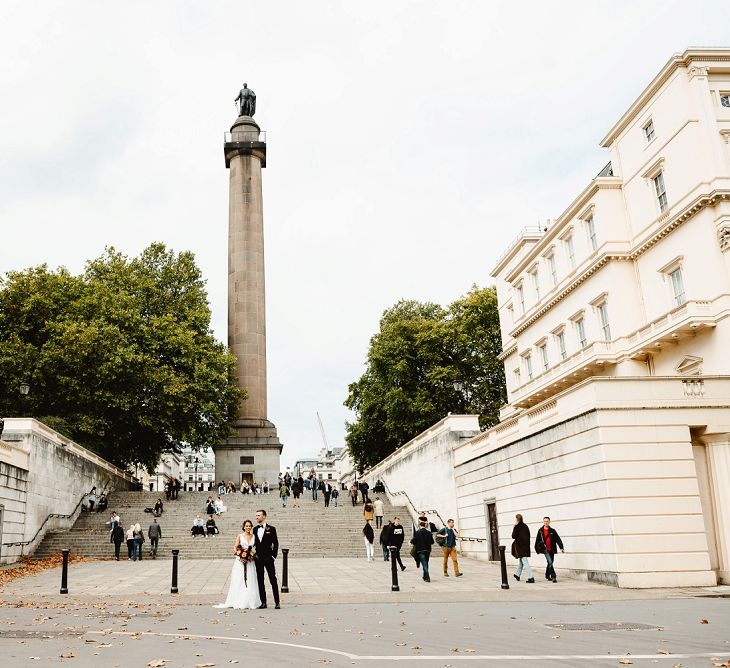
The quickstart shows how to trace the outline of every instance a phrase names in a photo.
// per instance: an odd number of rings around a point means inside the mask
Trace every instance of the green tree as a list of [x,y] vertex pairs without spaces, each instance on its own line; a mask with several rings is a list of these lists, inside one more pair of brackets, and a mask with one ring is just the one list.
[[[374,464],[403,444],[451,412],[479,413],[482,428],[496,423],[499,409],[506,397],[502,366],[497,359],[501,347],[495,288],[474,288],[446,309],[434,304],[402,300],[386,311],[381,319],[379,332],[371,338],[365,373],[351,385],[345,405],[355,413],[356,421],[346,425],[347,445],[359,468],[363,468]],[[462,382],[463,390],[459,393],[454,387],[454,381]]]
[[[242,395],[235,383],[235,359],[223,344],[216,341],[210,329],[210,313],[203,280],[191,253],[174,253],[161,244],[152,244],[138,258],[129,258],[111,248],[87,265],[83,276],[72,276],[64,269],[53,272],[45,266],[9,273],[0,284],[0,415],[29,414],[41,419],[118,465],[139,464],[154,467],[162,451],[180,451],[185,444],[197,449],[218,443],[228,435]],[[28,379],[32,388],[28,397],[19,397],[18,385]]]

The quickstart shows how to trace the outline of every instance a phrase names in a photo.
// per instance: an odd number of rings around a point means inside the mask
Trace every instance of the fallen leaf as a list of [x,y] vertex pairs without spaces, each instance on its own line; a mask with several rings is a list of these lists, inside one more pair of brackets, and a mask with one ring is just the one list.
[[195,668],[209,668],[216,665],[215,663],[209,662],[205,662],[207,663],[203,663],[195,664]]
[[702,624],[709,624],[709,621],[710,620],[702,618],[699,623]]
[[663,649],[659,648],[661,649],[657,649],[657,653],[659,654],[666,655],[670,655],[671,653],[670,651]]
[[60,658],[75,658],[76,655],[72,652],[67,652],[60,655]]
[[166,662],[167,664],[167,659],[161,658],[163,659],[158,659],[149,661],[147,665],[148,667],[153,668],[158,668],[165,665]]
[[629,659],[625,658],[618,661],[620,662],[618,663],[626,665],[633,664],[633,663],[634,662]]
[[552,639],[559,639],[560,637],[560,635],[556,635],[552,636]]

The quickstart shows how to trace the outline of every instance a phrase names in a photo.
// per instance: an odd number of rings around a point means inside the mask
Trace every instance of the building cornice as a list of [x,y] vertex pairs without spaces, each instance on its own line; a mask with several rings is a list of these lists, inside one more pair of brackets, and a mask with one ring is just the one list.
[[610,130],[600,143],[601,147],[608,148],[645,107],[647,103],[671,77],[679,68],[688,68],[692,62],[730,62],[730,48],[690,48],[679,54],[673,55],[655,77],[636,99],[629,108]]
[[[619,177],[597,177],[591,181],[560,215],[548,230],[537,242],[526,256],[503,279],[511,283],[529,264],[537,259],[545,250],[549,246],[565,232],[565,226],[582,212],[586,211],[590,200],[602,189],[621,189],[624,181]],[[496,277],[505,264],[503,260],[491,271],[491,277]]]
[[[700,210],[708,206],[714,205],[720,199],[730,199],[730,190],[714,190],[710,193],[701,195],[696,198],[673,217],[667,218],[666,223],[657,231],[651,234],[627,253],[612,253],[601,256],[584,272],[548,301],[544,303],[511,331],[510,336],[515,338],[540,318],[556,304],[563,299],[597,271],[610,261],[618,261],[635,260],[658,242],[680,226]],[[658,221],[662,220],[661,216]]]
[[513,353],[517,351],[517,345],[515,341],[506,348],[497,356],[498,361],[502,362]]

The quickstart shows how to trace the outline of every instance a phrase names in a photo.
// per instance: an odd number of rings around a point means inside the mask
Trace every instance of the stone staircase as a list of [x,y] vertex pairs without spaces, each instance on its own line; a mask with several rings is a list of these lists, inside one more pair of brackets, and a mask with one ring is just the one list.
[[[164,502],[164,512],[158,520],[163,534],[157,558],[171,558],[171,549],[179,549],[181,558],[190,559],[226,558],[231,556],[234,542],[244,519],[255,521],[255,511],[261,507],[267,511],[269,523],[276,527],[281,548],[290,548],[289,557],[362,557],[365,552],[362,535],[364,525],[362,504],[353,507],[346,492],[341,492],[338,507],[325,508],[321,492],[316,503],[306,491],[299,501],[302,508],[293,508],[291,496],[288,508],[283,508],[278,493],[258,495],[236,493],[222,497],[228,510],[215,518],[220,531],[219,535],[203,538],[190,536],[190,529],[197,513],[205,520],[204,506],[209,492],[180,492],[178,500]],[[147,529],[154,515],[143,512],[146,507],[152,507],[160,495],[156,492],[133,491],[129,492],[114,492],[110,495],[108,511],[103,513],[82,513],[71,530],[48,532],[33,556],[39,559],[69,548],[73,554],[99,558],[113,557],[114,547],[110,542],[109,517],[112,509],[119,513],[125,531],[132,523],[140,523],[145,533],[144,556],[148,553]],[[408,527],[410,523],[407,509],[390,505],[384,495],[380,495],[385,505],[385,520],[398,515]],[[126,543],[122,543],[120,557],[127,558]],[[376,557],[378,553],[379,530],[376,530]]]

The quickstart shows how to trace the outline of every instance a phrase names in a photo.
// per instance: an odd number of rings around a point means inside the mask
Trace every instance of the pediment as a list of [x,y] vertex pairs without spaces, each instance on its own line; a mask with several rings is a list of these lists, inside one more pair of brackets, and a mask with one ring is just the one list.
[[675,367],[676,372],[681,375],[698,375],[702,374],[703,357],[690,356],[688,355],[683,358]]

